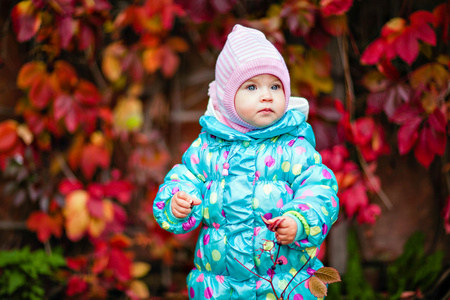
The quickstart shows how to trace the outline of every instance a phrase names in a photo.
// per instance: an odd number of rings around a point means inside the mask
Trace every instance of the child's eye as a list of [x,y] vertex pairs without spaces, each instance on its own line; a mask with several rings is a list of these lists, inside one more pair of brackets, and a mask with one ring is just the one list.
[[252,91],[256,90],[256,86],[254,85],[250,85],[246,87],[247,90]]
[[274,84],[271,88],[273,90],[277,90],[281,88],[282,87],[278,84]]

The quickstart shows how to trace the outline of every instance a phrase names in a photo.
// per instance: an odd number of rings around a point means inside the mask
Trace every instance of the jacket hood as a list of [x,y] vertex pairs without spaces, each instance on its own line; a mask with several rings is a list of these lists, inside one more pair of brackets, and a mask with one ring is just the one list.
[[202,116],[199,122],[205,131],[213,135],[228,141],[248,141],[271,138],[284,134],[289,134],[298,137],[303,137],[308,140],[309,143],[315,147],[315,137],[311,127],[305,120],[306,118],[304,114],[297,110],[288,110],[281,119],[272,125],[264,128],[254,130],[244,133],[227,126],[219,121],[213,116]]

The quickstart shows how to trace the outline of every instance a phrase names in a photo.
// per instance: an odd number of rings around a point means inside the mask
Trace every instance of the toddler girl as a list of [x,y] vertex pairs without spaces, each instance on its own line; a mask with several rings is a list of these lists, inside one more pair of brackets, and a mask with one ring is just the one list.
[[[290,77],[282,56],[260,31],[236,24],[216,62],[215,79],[210,85],[208,110],[200,120],[202,131],[183,156],[182,163],[177,165],[167,174],[154,202],[154,216],[162,228],[176,234],[185,233],[201,226],[194,259],[195,268],[188,274],[187,282],[190,299],[233,299],[258,300],[275,299],[275,292],[279,295],[286,287],[285,298],[290,292],[290,299],[316,299],[307,288],[307,281],[298,285],[323,265],[316,257],[318,249],[338,215],[337,183],[333,173],[321,163],[321,157],[315,149],[315,138],[310,125],[306,123],[307,103],[303,98],[290,98]],[[277,254],[279,263],[274,270],[274,258]],[[259,276],[272,280],[275,291],[269,283]]]

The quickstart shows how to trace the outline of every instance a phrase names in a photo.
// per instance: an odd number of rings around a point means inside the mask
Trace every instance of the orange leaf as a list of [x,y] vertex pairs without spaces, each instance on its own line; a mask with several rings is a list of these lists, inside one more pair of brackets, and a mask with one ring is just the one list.
[[144,69],[149,72],[152,73],[159,69],[161,65],[163,54],[161,50],[153,48],[154,49],[148,49],[143,52],[143,58],[142,56]]
[[322,267],[315,272],[314,275],[324,283],[326,284],[333,283],[341,281],[341,279],[339,273],[336,269],[329,267]]
[[171,37],[167,42],[168,46],[175,51],[180,53],[181,52],[186,52],[189,48],[188,44],[187,43],[183,38],[179,37]]
[[131,244],[131,240],[127,237],[126,236],[121,234],[118,234],[111,238],[110,243],[112,247],[121,248],[125,248],[130,246]]
[[18,140],[17,129],[17,123],[12,120],[8,120],[1,123],[0,124],[0,152],[6,152],[14,148]]
[[46,70],[46,65],[42,62],[33,61],[33,62],[26,63],[26,64],[22,66],[18,75],[17,82],[18,87],[24,89],[31,87],[32,84],[38,79],[42,76],[47,73]]
[[53,71],[51,75],[51,80],[55,93],[60,93],[65,90],[68,94],[72,92],[73,87],[75,87],[78,81],[77,73],[73,66],[66,62],[61,60],[55,62],[53,67]]
[[23,42],[29,40],[36,35],[41,25],[42,21],[41,16],[34,6],[31,0],[25,0],[27,1],[22,1],[15,5],[11,13],[13,28],[16,33],[19,42]]
[[61,237],[62,229],[62,220],[60,215],[52,217],[45,213],[40,211],[31,213],[27,221],[27,227],[32,231],[36,231],[38,235],[38,239],[42,242],[46,242],[52,234],[56,237]]
[[309,289],[312,294],[318,298],[321,298],[327,295],[327,286],[322,281],[317,278],[313,276],[309,279]]

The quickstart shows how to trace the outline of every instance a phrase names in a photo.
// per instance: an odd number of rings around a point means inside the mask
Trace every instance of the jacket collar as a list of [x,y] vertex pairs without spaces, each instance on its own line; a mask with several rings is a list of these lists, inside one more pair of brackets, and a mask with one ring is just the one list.
[[265,139],[270,138],[284,134],[290,134],[294,136],[302,136],[315,146],[315,137],[309,124],[305,122],[305,115],[296,110],[288,110],[281,119],[274,124],[270,126],[245,133],[240,132],[222,123],[212,116],[202,116],[199,121],[204,130],[213,135],[226,140],[250,141],[260,139]]

